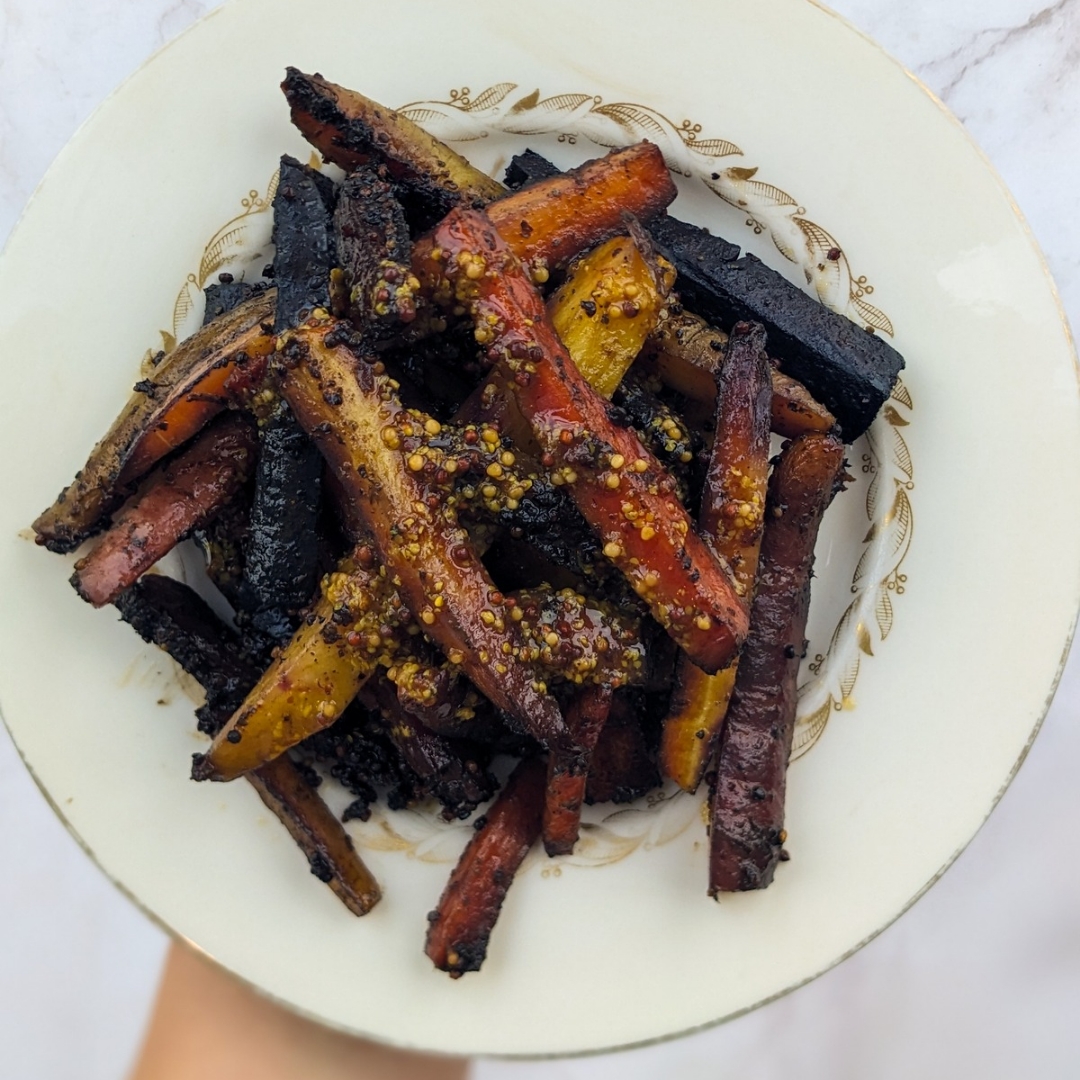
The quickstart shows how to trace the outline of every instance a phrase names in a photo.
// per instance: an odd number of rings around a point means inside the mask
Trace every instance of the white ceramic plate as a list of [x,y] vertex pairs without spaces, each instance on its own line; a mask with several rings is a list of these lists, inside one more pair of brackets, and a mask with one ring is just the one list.
[[[147,64],[83,128],[51,169],[0,261],[0,353],[4,367],[0,525],[0,697],[6,722],[42,789],[107,874],[163,924],[266,993],[327,1023],[403,1045],[460,1053],[577,1053],[652,1041],[732,1016],[813,978],[881,930],[933,882],[978,829],[1022,759],[1045,711],[1069,643],[1080,593],[1080,429],[1073,350],[1045,267],[1004,189],[954,120],[889,58],[827,11],[804,1],[669,0],[665,5],[448,4],[417,0],[394,12],[340,0],[232,0]],[[683,175],[677,211],[745,245],[846,313],[891,335],[908,360],[901,390],[850,456],[857,483],[833,508],[819,551],[808,668],[787,812],[792,856],[768,891],[711,902],[704,894],[706,852],[696,801],[683,797],[620,812],[595,808],[579,854],[553,864],[534,854],[513,886],[483,971],[452,984],[422,956],[426,916],[470,830],[440,826],[422,811],[349,825],[386,891],[376,911],[357,921],[308,873],[293,844],[245,785],[195,785],[187,779],[189,755],[202,745],[172,664],[110,616],[81,604],[67,584],[66,564],[28,543],[25,527],[77,469],[137,378],[139,359],[197,321],[199,287],[219,272],[265,263],[267,186],[281,151],[308,156],[275,86],[290,62],[403,106],[490,170],[529,144],[568,164],[644,135],[660,142]]]

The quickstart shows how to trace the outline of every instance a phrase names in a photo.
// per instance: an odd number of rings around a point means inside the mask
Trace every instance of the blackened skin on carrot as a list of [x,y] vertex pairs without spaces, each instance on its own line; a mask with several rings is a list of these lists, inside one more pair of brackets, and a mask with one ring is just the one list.
[[[256,627],[280,642],[287,641],[294,628],[294,613],[313,596],[318,580],[317,519],[321,492],[322,458],[284,403],[279,403],[272,416],[259,429],[260,453],[255,479],[250,534],[245,552],[244,583]],[[273,202],[274,279],[278,288],[274,332],[280,334],[300,324],[314,310],[330,307],[330,274],[337,260],[333,219],[336,191],[328,177],[286,155],[281,158],[278,187]]]
[[112,601],[194,529],[204,524],[226,505],[250,474],[254,462],[256,437],[250,423],[235,414],[223,419],[205,432],[187,450],[152,476],[136,501],[118,515],[116,521],[90,554],[77,562],[71,582],[82,598],[98,608]]
[[611,802],[621,804],[633,802],[661,785],[662,780],[643,727],[638,705],[627,693],[617,692],[614,696],[609,714],[592,755],[587,781],[585,800],[587,804]]
[[[200,709],[200,729],[212,734],[226,719],[258,679],[258,668],[252,664],[239,639],[224,626],[200,597],[187,586],[161,575],[150,576],[118,596],[115,604],[123,617],[145,641],[158,645],[200,683],[207,692],[207,704]],[[355,850],[351,839],[335,816],[287,756],[281,757],[246,776],[268,809],[278,817],[307,858],[313,874],[328,885],[353,915],[366,914],[380,899],[379,886]]]
[[274,277],[277,288],[277,300],[274,329],[279,334],[303,322],[315,308],[330,309],[330,273],[337,261],[333,215],[337,191],[329,178],[286,155],[281,158],[278,187],[273,202]]
[[293,123],[324,158],[352,172],[369,163],[383,164],[407,202],[436,220],[456,205],[482,206],[504,193],[503,186],[474,167],[468,161],[403,115],[347,88],[332,83],[319,74],[307,74],[289,66],[281,88],[289,104]]
[[323,469],[322,457],[284,402],[279,402],[259,431],[260,454],[256,470],[249,533],[245,547],[243,588],[254,626],[282,643],[292,636],[296,612],[309,601],[316,590],[319,576],[319,550],[317,526]]
[[611,709],[612,691],[608,686],[593,685],[585,688],[567,708],[566,721],[579,747],[578,752],[569,758],[554,753],[549,756],[548,785],[543,818],[543,837],[545,849],[549,857],[573,852],[580,830],[581,807],[585,796],[591,757]]
[[808,434],[786,445],[770,481],[763,540],[749,636],[743,650],[720,747],[711,814],[710,895],[767,887],[783,854],[786,775],[796,713],[798,668],[805,649],[804,635],[810,596],[810,579],[819,524],[842,478],[844,446],[836,436]]
[[486,956],[489,939],[515,874],[540,834],[545,794],[546,769],[542,758],[531,758],[519,764],[492,805],[483,816],[483,823],[469,843],[455,868],[435,910],[431,913],[425,951],[436,967],[456,979],[467,972],[479,970]]
[[277,293],[274,289],[255,295],[181,343],[169,356],[163,358],[151,377],[136,384],[133,395],[72,482],[33,524],[38,543],[57,553],[74,551],[85,538],[100,530],[105,517],[130,494],[135,483],[160,460],[183,444],[230,404],[227,382],[234,373],[273,351],[271,328]]
[[424,782],[424,787],[442,804],[444,820],[467,819],[479,805],[495,795],[498,783],[486,767],[489,757],[477,745],[457,740],[450,740],[432,731],[405,710],[392,683],[384,679],[377,679],[371,691],[388,737],[410,769]]
[[476,336],[529,420],[555,482],[565,486],[602,543],[604,555],[625,575],[636,592],[648,603],[655,618],[698,666],[711,673],[729,664],[747,633],[748,611],[726,569],[696,533],[691,519],[677,498],[677,483],[629,428],[617,426],[609,414],[609,405],[583,378],[550,325],[545,305],[517,259],[484,213],[457,210],[448,215],[428,240],[417,243],[413,264],[438,303],[464,306],[476,322]]
[[905,360],[882,336],[872,333],[824,305],[749,253],[739,257],[737,247],[695,226],[667,217],[654,223],[652,234],[662,252],[675,264],[679,274],[679,295],[690,310],[725,329],[740,320],[761,322],[768,332],[770,347],[785,374],[797,379],[835,416],[848,443],[864,433],[892,391]]
[[351,314],[357,324],[370,331],[383,319],[395,324],[412,322],[416,315],[416,292],[418,285],[409,268],[411,244],[404,214],[382,167],[365,166],[345,179],[340,188],[334,219],[339,265],[330,276],[334,312],[339,315]]

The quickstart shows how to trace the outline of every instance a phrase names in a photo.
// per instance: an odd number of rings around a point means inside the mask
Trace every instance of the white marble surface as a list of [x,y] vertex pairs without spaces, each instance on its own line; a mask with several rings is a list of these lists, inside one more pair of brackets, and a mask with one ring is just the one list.
[[[934,1080],[959,1073],[994,1080],[1037,1075],[1043,1080],[1080,1076],[1076,1017],[1080,1011],[1080,870],[1071,833],[1080,808],[1073,763],[1080,757],[1080,660],[1074,655],[1040,738],[1001,806],[953,869],[910,913],[858,955],[805,989],[731,1024],[676,1043],[613,1057],[533,1064],[480,1062],[473,1080],[633,1080],[670,1075],[847,1080]],[[17,1080],[104,1080],[122,1075],[136,1048],[165,945],[163,936],[101,877],[53,817],[22,768],[5,732],[0,735],[0,1074]],[[1042,244],[1074,325],[1080,325],[1080,225],[1072,201],[1080,145],[1080,1],[1062,0],[1044,8],[1035,0],[925,0],[842,0],[834,6],[911,68],[960,116],[1004,177]],[[3,0],[0,4],[0,240],[5,238],[50,161],[89,112],[149,54],[215,5],[211,0]]]

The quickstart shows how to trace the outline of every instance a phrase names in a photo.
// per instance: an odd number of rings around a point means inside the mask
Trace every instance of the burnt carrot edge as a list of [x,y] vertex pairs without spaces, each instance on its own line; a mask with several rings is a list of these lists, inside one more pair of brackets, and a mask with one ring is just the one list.
[[540,834],[545,795],[546,771],[543,758],[531,758],[520,763],[479,823],[479,828],[468,844],[453,871],[436,908],[430,915],[425,951],[436,967],[456,979],[467,972],[479,970],[486,956],[489,939],[515,874]]
[[784,854],[784,806],[787,767],[796,716],[798,670],[804,650],[814,548],[821,519],[842,478],[844,445],[836,436],[808,434],[790,443],[783,452],[770,481],[764,534],[752,617],[752,628],[741,657],[721,742],[711,808],[709,894],[766,888]]
[[438,300],[467,307],[477,324],[476,336],[529,420],[555,482],[564,484],[604,545],[604,554],[622,571],[662,625],[698,666],[712,673],[728,665],[747,633],[748,611],[725,567],[705,545],[678,499],[675,482],[630,429],[616,426],[609,417],[608,405],[585,381],[551,327],[542,299],[489,219],[479,212],[454,210],[414,252],[414,268]]

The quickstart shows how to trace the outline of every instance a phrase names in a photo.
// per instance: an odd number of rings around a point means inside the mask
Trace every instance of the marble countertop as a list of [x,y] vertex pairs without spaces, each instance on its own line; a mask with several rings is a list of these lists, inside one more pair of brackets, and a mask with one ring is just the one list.
[[[941,1077],[959,1073],[994,1080],[1037,1074],[1046,1080],[1080,1075],[1080,1045],[1074,1033],[1080,1006],[1080,864],[1071,854],[1071,829],[1080,812],[1074,762],[1080,757],[1080,661],[1074,651],[1041,735],[995,814],[945,878],[901,920],[853,958],[796,993],[720,1028],[675,1043],[612,1057],[538,1063],[482,1062],[473,1067],[476,1080],[634,1080],[657,1076],[754,1075],[758,1080]],[[22,768],[6,732],[0,731],[0,1057],[5,1075],[26,1080],[74,1076],[94,1080],[121,1075],[134,1054],[164,951],[166,939],[97,872],[56,820]],[[839,0],[832,6],[899,58],[958,114],[1000,172],[1042,246],[1072,322],[1080,326],[1080,223],[1073,204],[1080,141],[1080,0],[1041,5],[1040,0],[911,0],[903,6],[883,0]],[[92,109],[144,59],[217,3],[178,0],[0,0],[0,241],[4,240],[51,160]]]

